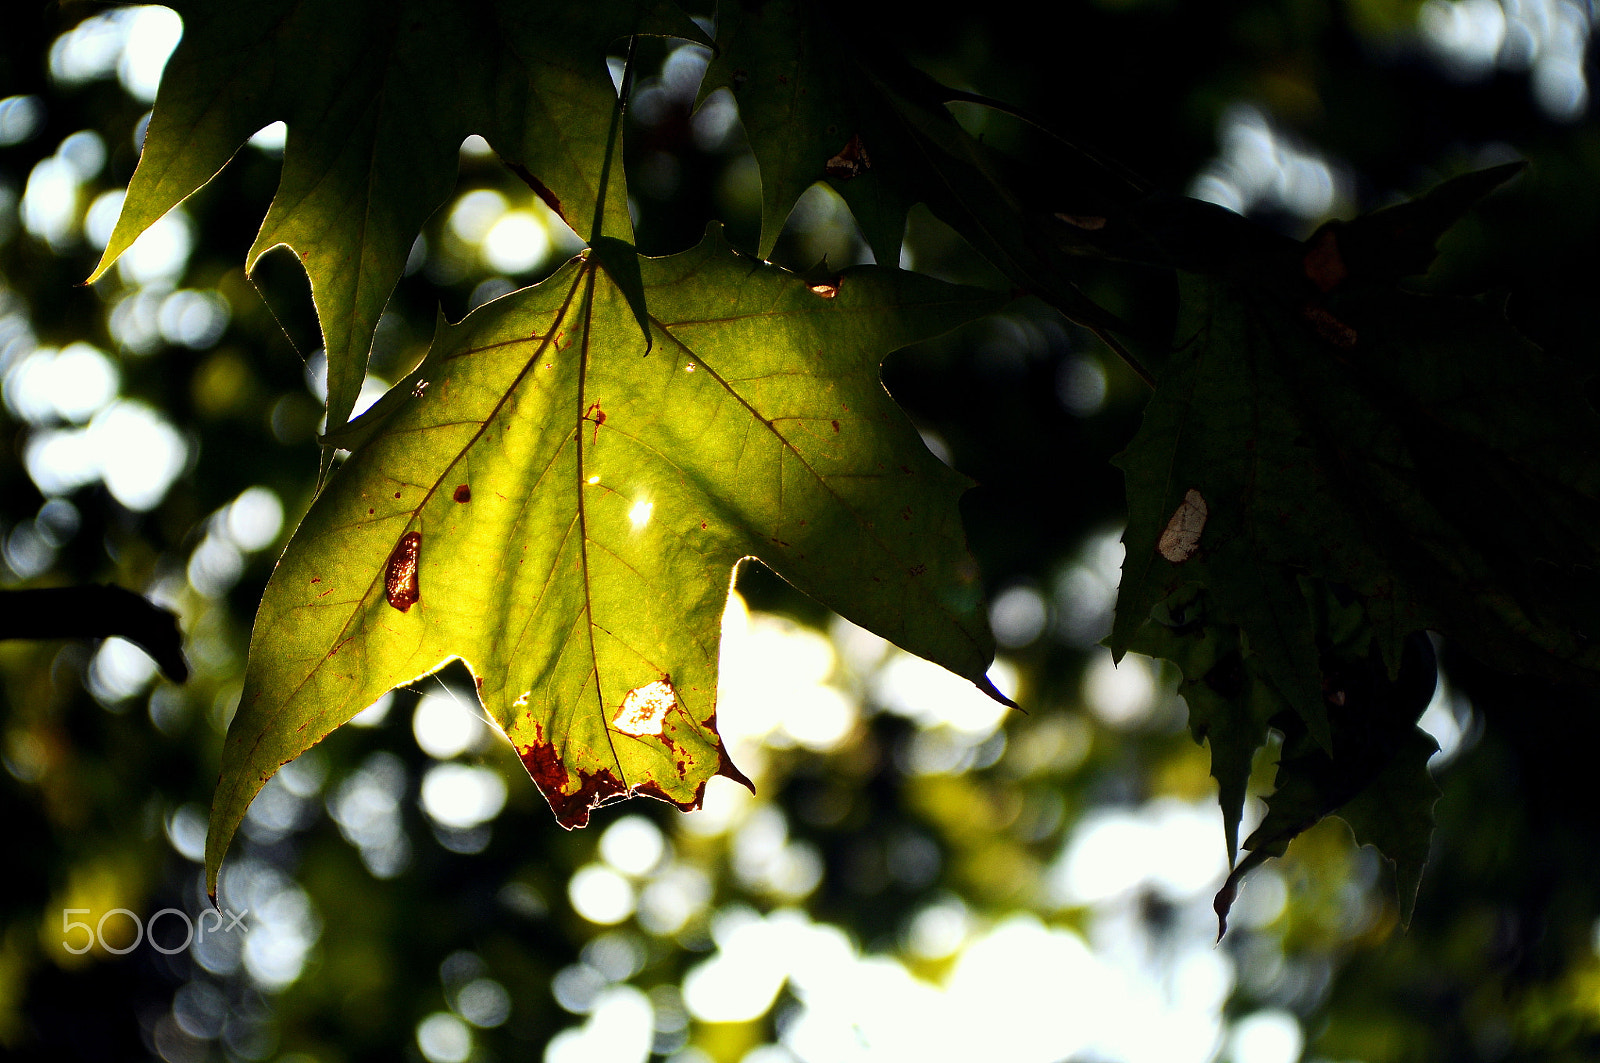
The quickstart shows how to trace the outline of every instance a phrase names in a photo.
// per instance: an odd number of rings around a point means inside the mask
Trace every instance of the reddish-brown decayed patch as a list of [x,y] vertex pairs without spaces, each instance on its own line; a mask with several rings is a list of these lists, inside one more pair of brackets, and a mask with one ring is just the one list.
[[389,605],[403,613],[420,599],[418,575],[421,533],[412,531],[403,536],[390,555],[387,563],[385,577],[385,596]]
[[452,497],[455,502],[460,503],[468,503],[471,499],[471,492],[469,484],[461,484],[454,489]]
[[579,788],[573,793],[565,793],[563,787],[569,780],[569,774],[552,744],[537,739],[533,745],[518,748],[518,752],[527,770],[546,798],[559,823],[568,830],[588,825],[590,809],[628,795],[628,789],[610,770],[604,769],[593,773],[578,771]]
[[637,785],[634,789],[636,793],[654,798],[673,805],[682,811],[687,812],[695,811],[701,807],[705,786],[703,781],[697,789],[693,797],[684,801],[680,801],[670,796],[655,782],[650,779]]

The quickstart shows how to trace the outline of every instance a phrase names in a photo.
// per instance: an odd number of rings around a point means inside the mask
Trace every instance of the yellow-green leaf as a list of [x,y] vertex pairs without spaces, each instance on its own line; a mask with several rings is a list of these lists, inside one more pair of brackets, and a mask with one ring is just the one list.
[[1005,297],[875,266],[846,271],[829,299],[786,272],[736,255],[714,228],[696,250],[639,263],[653,343],[648,353],[631,300],[591,257],[575,261],[545,283],[494,301],[439,333],[423,365],[400,385],[361,446],[321,492],[272,575],[256,620],[241,706],[230,727],[208,845],[210,881],[252,797],[276,770],[389,690],[461,658],[477,678],[482,705],[503,728],[564,825],[582,825],[595,804],[639,792],[693,809],[714,773],[739,778],[716,734],[718,635],[732,568],[754,555],[822,604],[999,695],[985,677],[994,649],[956,506],[967,482],[932,456],[879,382],[882,355],[993,310]]

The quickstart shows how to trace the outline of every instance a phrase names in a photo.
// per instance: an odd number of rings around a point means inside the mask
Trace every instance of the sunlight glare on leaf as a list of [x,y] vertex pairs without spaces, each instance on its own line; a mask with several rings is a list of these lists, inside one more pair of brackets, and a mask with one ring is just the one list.
[[654,505],[651,501],[642,499],[633,504],[628,513],[628,518],[635,531],[642,530],[649,522],[653,511]]

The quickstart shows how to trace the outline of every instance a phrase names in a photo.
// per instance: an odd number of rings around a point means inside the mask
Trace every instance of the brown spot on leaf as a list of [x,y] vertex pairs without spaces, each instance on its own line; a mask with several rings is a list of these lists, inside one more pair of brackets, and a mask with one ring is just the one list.
[[839,421],[836,419],[831,421],[832,428],[835,433],[839,433],[841,430]]
[[1171,516],[1158,542],[1158,551],[1166,559],[1175,564],[1184,562],[1195,554],[1208,516],[1208,505],[1198,490],[1191,488],[1186,493],[1183,500]]
[[471,499],[471,492],[469,484],[461,484],[455,488],[452,496],[454,501],[458,503],[468,503]]
[[871,169],[870,159],[859,134],[854,134],[838,153],[827,161],[825,168],[827,176],[842,180],[857,177]]
[[420,532],[412,531],[404,535],[389,556],[385,576],[385,596],[389,605],[403,613],[420,599],[418,575],[421,536]]

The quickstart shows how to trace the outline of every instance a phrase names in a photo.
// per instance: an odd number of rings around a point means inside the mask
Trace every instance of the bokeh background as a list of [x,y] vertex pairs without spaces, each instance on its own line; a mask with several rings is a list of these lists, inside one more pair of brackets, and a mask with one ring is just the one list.
[[[7,1058],[608,1063],[772,1063],[962,1059],[1155,1063],[1600,1058],[1600,822],[1594,802],[1595,697],[1486,673],[1443,646],[1444,681],[1422,724],[1438,739],[1439,827],[1413,926],[1400,929],[1384,862],[1328,820],[1248,880],[1220,946],[1210,901],[1227,868],[1206,751],[1190,740],[1172,672],[1134,655],[1114,669],[1104,648],[1120,565],[1121,480],[1108,462],[1134,432],[1145,388],[1088,334],[1028,299],[953,336],[892,356],[884,377],[939,456],[977,481],[963,506],[1001,649],[992,678],[1028,710],[1007,712],[962,682],[815,607],[758,566],[743,567],[725,619],[720,724],[756,796],[717,778],[694,815],[642,799],[600,810],[586,831],[563,832],[456,670],[392,693],[277,775],[254,803],[222,875],[229,920],[202,919],[205,818],[256,600],[314,484],[323,371],[305,278],[282,251],[246,278],[241,262],[276,184],[284,130],[265,128],[211,185],[151,229],[102,282],[81,287],[110,232],[180,19],[167,8],[26,0],[0,12],[0,426],[0,586],[122,583],[178,612],[195,675],[176,687],[127,642],[0,642],[0,1054]],[[1220,203],[1295,237],[1477,166],[1526,157],[1533,169],[1453,232],[1429,285],[1494,295],[1539,342],[1593,371],[1600,229],[1600,142],[1591,99],[1593,10],[1577,0],[1103,0],[927,13],[920,5],[843,12],[944,82],[1016,103],[1169,189]],[[442,309],[449,318],[553,271],[578,242],[475,138],[467,141],[456,195],[428,225],[376,337],[367,400],[412,366]],[[731,97],[692,107],[708,55],[697,46],[643,45],[626,162],[643,252],[682,251],[717,217],[741,246],[755,245],[760,182]],[[793,268],[870,259],[841,200],[815,187],[797,205],[774,259]],[[971,283],[1002,284],[950,229],[919,208],[900,265]],[[1028,125],[963,104],[958,118],[1023,167],[1049,157]]]

